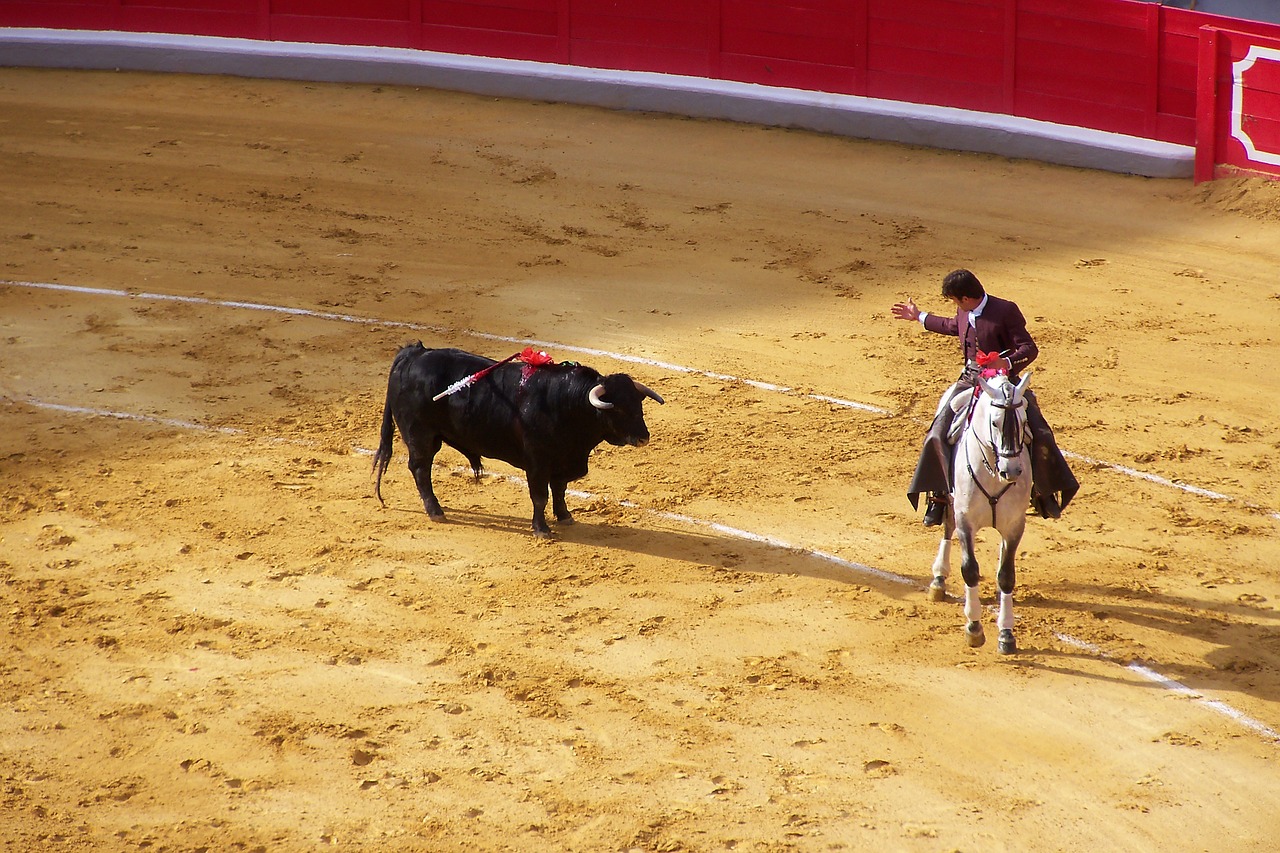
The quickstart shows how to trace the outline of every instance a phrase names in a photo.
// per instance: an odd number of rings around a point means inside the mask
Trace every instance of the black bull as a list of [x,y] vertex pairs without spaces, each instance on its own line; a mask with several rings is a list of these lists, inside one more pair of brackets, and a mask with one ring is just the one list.
[[379,446],[373,464],[376,475],[375,493],[381,503],[380,484],[391,458],[397,426],[409,452],[408,464],[429,517],[441,521],[445,516],[432,488],[432,463],[443,443],[457,449],[480,477],[483,457],[499,459],[525,471],[533,507],[532,526],[538,536],[551,535],[545,516],[549,488],[556,520],[568,524],[574,520],[565,503],[566,484],[588,474],[588,456],[603,440],[617,446],[644,446],[650,438],[641,406],[644,396],[663,404],[661,396],[622,373],[603,376],[589,367],[577,365],[550,365],[535,368],[518,363],[501,364],[466,388],[437,400],[432,399],[455,382],[495,365],[494,360],[455,349],[429,349],[418,343],[402,347],[391,365]]

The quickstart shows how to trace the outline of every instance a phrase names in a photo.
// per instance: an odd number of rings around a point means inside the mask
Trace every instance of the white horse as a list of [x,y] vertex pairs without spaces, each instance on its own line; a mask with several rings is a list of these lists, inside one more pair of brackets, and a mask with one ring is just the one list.
[[966,587],[964,605],[968,645],[975,648],[985,644],[979,589],[979,566],[974,553],[976,532],[991,526],[1001,535],[1000,562],[997,577],[999,592],[998,649],[1001,654],[1015,654],[1013,599],[1015,583],[1015,554],[1024,532],[1032,482],[1025,394],[1031,376],[1028,372],[1015,386],[1004,374],[978,379],[978,386],[951,398],[957,417],[959,436],[954,445],[954,484],[951,502],[945,517],[942,540],[932,568],[933,578],[928,592],[932,601],[945,601],[946,579],[950,573],[951,538],[954,534],[963,549],[961,573]]

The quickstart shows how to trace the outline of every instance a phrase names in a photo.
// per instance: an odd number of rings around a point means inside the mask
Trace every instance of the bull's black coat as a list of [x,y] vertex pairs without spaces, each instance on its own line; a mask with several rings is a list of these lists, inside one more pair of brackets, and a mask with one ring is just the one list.
[[540,535],[549,535],[545,512],[549,488],[557,521],[573,523],[565,501],[566,485],[588,473],[588,454],[603,441],[619,446],[643,446],[651,438],[643,417],[642,402],[645,395],[662,404],[661,397],[625,374],[604,375],[582,365],[550,365],[536,368],[517,363],[501,364],[470,386],[437,401],[432,398],[458,380],[495,365],[494,360],[455,349],[427,349],[420,342],[403,347],[394,358],[389,377],[379,446],[373,463],[377,478],[375,492],[381,502],[380,484],[392,454],[396,427],[408,448],[408,463],[428,515],[437,521],[445,517],[432,488],[431,471],[435,455],[444,443],[464,454],[478,477],[485,457],[499,459],[525,471],[533,507],[533,530]]

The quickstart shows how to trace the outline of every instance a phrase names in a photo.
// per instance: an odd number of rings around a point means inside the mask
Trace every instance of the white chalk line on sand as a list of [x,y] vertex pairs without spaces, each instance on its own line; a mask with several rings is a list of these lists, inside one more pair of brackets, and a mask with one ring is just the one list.
[[1271,740],[1280,742],[1280,732],[1253,718],[1219,700],[1210,699],[1201,693],[1142,664],[1136,662],[1124,663],[1095,645],[1061,633],[1055,633],[1055,637],[1066,644],[1088,653],[1100,659],[1120,665],[1139,676],[1179,695],[1186,697],[1220,714],[1229,718]]
[[[636,510],[666,521],[690,527],[707,529],[720,534],[824,561],[862,575],[901,585],[918,586],[918,581],[898,574],[846,559],[830,553],[798,546],[777,538],[682,514],[649,509],[627,500],[619,500],[617,505]],[[1064,633],[1054,633],[1057,639],[1100,660],[1119,665],[1167,690],[1190,699],[1220,715],[1224,716],[1270,740],[1280,744],[1280,732],[1219,700],[1212,699],[1138,662],[1124,663],[1097,646]],[[176,419],[52,403],[31,398],[20,398],[13,401],[36,407],[64,413],[103,417],[234,436],[249,436],[245,430],[226,427],[213,427]],[[580,490],[571,490],[566,493],[583,500],[609,500],[603,496]],[[527,487],[527,481],[517,476],[489,473],[485,475]],[[372,456],[374,451],[360,447],[352,447],[355,453]],[[471,469],[453,468],[455,472],[469,473]],[[288,441],[275,437],[272,441]]]
[[[889,409],[821,394],[800,392],[788,386],[724,374],[653,359],[549,341],[499,335],[467,329],[461,330],[436,325],[363,317],[356,315],[251,302],[128,290],[25,281],[0,280],[1,285],[102,296],[118,297],[260,311],[356,324],[471,337],[603,357],[623,363],[636,364],[677,373],[702,376],[720,381],[741,383],[765,391],[797,395],[836,406],[889,416],[895,414]],[[1271,519],[1280,520],[1280,512],[1230,495],[1174,481],[1118,464],[1091,458],[1063,450],[1066,457],[1128,476],[1209,499],[1237,503],[1247,508],[1266,512]]]

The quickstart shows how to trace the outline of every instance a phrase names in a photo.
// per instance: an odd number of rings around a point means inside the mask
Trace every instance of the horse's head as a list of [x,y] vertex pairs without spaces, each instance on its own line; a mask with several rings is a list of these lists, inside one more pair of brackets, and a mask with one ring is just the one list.
[[979,402],[979,410],[975,412],[974,425],[987,424],[986,435],[980,427],[977,434],[980,440],[994,452],[996,459],[995,471],[1001,479],[1007,482],[1017,480],[1023,473],[1023,454],[1027,441],[1027,422],[1025,392],[1030,380],[1030,371],[1022,376],[1015,386],[1004,373],[990,378],[978,377],[982,398]]

